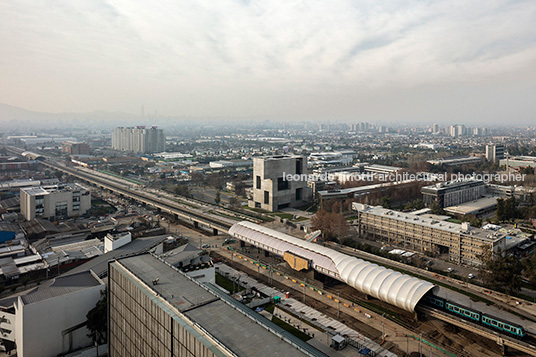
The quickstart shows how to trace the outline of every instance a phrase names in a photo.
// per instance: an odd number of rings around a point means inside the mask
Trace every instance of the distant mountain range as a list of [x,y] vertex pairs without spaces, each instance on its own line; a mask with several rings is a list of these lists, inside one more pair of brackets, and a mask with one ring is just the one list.
[[28,128],[32,129],[49,128],[64,128],[68,127],[85,128],[85,127],[92,128],[99,127],[103,129],[118,126],[145,125],[158,125],[166,122],[169,123],[169,118],[153,118],[121,112],[96,111],[87,113],[50,113],[33,111],[5,104],[0,104],[0,125],[5,129],[19,129]]
[[[130,113],[120,112],[96,111],[85,113],[71,113],[67,112],[59,113],[53,113],[33,111],[10,105],[0,103],[0,134],[20,130],[26,132],[29,130],[56,129],[93,129],[108,130],[120,126],[154,125],[167,128],[181,128],[185,126],[193,126],[197,127],[201,124],[230,124],[241,123],[238,125],[243,125],[244,118],[238,117],[198,117],[149,115],[143,116]],[[261,122],[265,118],[248,118],[248,122],[254,121]]]

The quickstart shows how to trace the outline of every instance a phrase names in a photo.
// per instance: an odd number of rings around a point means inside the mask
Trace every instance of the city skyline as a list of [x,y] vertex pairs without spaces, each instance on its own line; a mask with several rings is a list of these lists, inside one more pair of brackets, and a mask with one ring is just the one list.
[[480,124],[528,124],[532,122],[536,48],[535,36],[536,4],[529,2],[497,1],[477,4],[449,3],[342,2],[337,4],[282,2],[161,3],[147,6],[139,2],[104,1],[61,4],[45,1],[29,6],[9,1],[0,5],[2,16],[0,39],[2,43],[0,102],[34,111],[84,113],[98,110],[139,114],[141,107],[149,115],[229,118],[240,120],[263,118],[278,120],[413,122],[454,122]]

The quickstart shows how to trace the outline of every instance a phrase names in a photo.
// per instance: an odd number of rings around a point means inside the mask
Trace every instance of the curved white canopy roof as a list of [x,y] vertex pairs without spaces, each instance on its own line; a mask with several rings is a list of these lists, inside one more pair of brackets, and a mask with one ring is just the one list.
[[246,221],[242,221],[233,225],[229,230],[230,235],[281,256],[287,251],[311,260],[313,268],[317,270],[326,270],[333,276],[360,291],[408,311],[413,312],[417,303],[428,292],[437,288],[434,284],[414,277],[409,276],[361,259],[343,254],[332,249],[310,242]]

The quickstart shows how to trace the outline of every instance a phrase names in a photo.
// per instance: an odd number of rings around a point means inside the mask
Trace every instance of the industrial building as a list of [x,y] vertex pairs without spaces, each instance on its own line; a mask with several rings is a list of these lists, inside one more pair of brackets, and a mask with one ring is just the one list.
[[459,205],[466,202],[476,200],[482,198],[486,192],[486,186],[484,180],[456,180],[439,183],[421,188],[424,203],[429,206],[434,202],[438,204],[440,208],[451,206]]
[[75,183],[73,184],[62,184],[47,186],[21,188],[20,193],[20,210],[25,219],[29,221],[38,218],[42,218],[50,220],[55,220],[80,216],[86,213],[91,207],[91,198],[90,191],[81,185]]
[[291,155],[281,155],[253,159],[253,174],[254,180],[252,194],[252,199],[248,201],[249,207],[262,209],[271,212],[290,207],[299,207],[308,204],[312,199],[312,191],[307,185],[307,160],[305,156]]
[[247,221],[243,221],[233,225],[229,230],[229,234],[235,238],[259,248],[270,254],[281,256],[293,269],[300,271],[313,270],[325,276],[344,282],[359,291],[405,310],[413,312],[417,304],[425,294],[436,289],[435,285],[426,281],[400,273],[358,258],[344,254],[318,244],[304,240]]
[[148,129],[144,126],[139,126],[135,127],[119,127],[114,129],[112,136],[112,148],[115,150],[139,153],[156,153],[165,151],[165,138],[164,131],[154,126]]
[[500,247],[504,252],[506,239],[505,235],[498,232],[492,232],[472,227],[467,222],[459,224],[432,219],[409,213],[400,212],[378,206],[370,206],[358,203],[353,203],[353,209],[358,213],[358,232],[360,237],[370,239],[379,240],[415,251],[427,252],[432,255],[439,256],[444,255],[446,259],[461,264],[477,266],[481,264],[480,257],[486,247],[496,252]]
[[108,306],[109,316],[108,330],[109,356],[174,356],[197,357],[228,356],[325,356],[325,354],[274,324],[244,305],[223,293],[215,286],[209,283],[202,284],[190,278],[169,264],[152,255],[146,254],[109,262]]

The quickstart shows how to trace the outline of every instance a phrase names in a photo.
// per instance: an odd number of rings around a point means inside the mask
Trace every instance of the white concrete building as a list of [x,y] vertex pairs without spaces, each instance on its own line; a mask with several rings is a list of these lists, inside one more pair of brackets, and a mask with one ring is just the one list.
[[501,144],[490,144],[486,145],[486,158],[488,161],[497,162],[505,158],[505,146]]
[[86,188],[76,183],[74,184],[62,184],[47,186],[21,188],[20,193],[20,207],[21,213],[27,221],[37,218],[42,218],[52,220],[56,220],[68,217],[76,217],[85,214],[91,207],[91,198],[90,191]]
[[156,153],[165,151],[165,135],[163,130],[154,126],[148,129],[144,126],[139,126],[135,127],[121,127],[115,128],[112,134],[112,148],[116,150],[143,153]]
[[126,232],[128,233],[111,234],[109,233],[105,236],[104,241],[104,253],[107,253],[111,251],[121,247],[131,242],[132,240],[132,236],[130,232]]
[[[307,185],[307,158],[303,156],[294,155],[281,155],[253,159],[253,177],[254,175],[253,183],[252,198],[248,203],[249,207],[258,208],[273,212],[290,207],[298,207],[303,206],[310,202],[312,197],[312,191]],[[293,177],[289,180],[289,176]]]
[[2,306],[3,309],[15,312],[2,312],[4,317],[0,323],[3,333],[2,338],[16,343],[17,356],[32,357],[52,357],[92,345],[91,339],[87,336],[89,332],[86,327],[86,314],[94,307],[101,297],[101,293],[106,289],[103,281],[90,271],[60,277],[44,283],[12,301],[10,307]]

